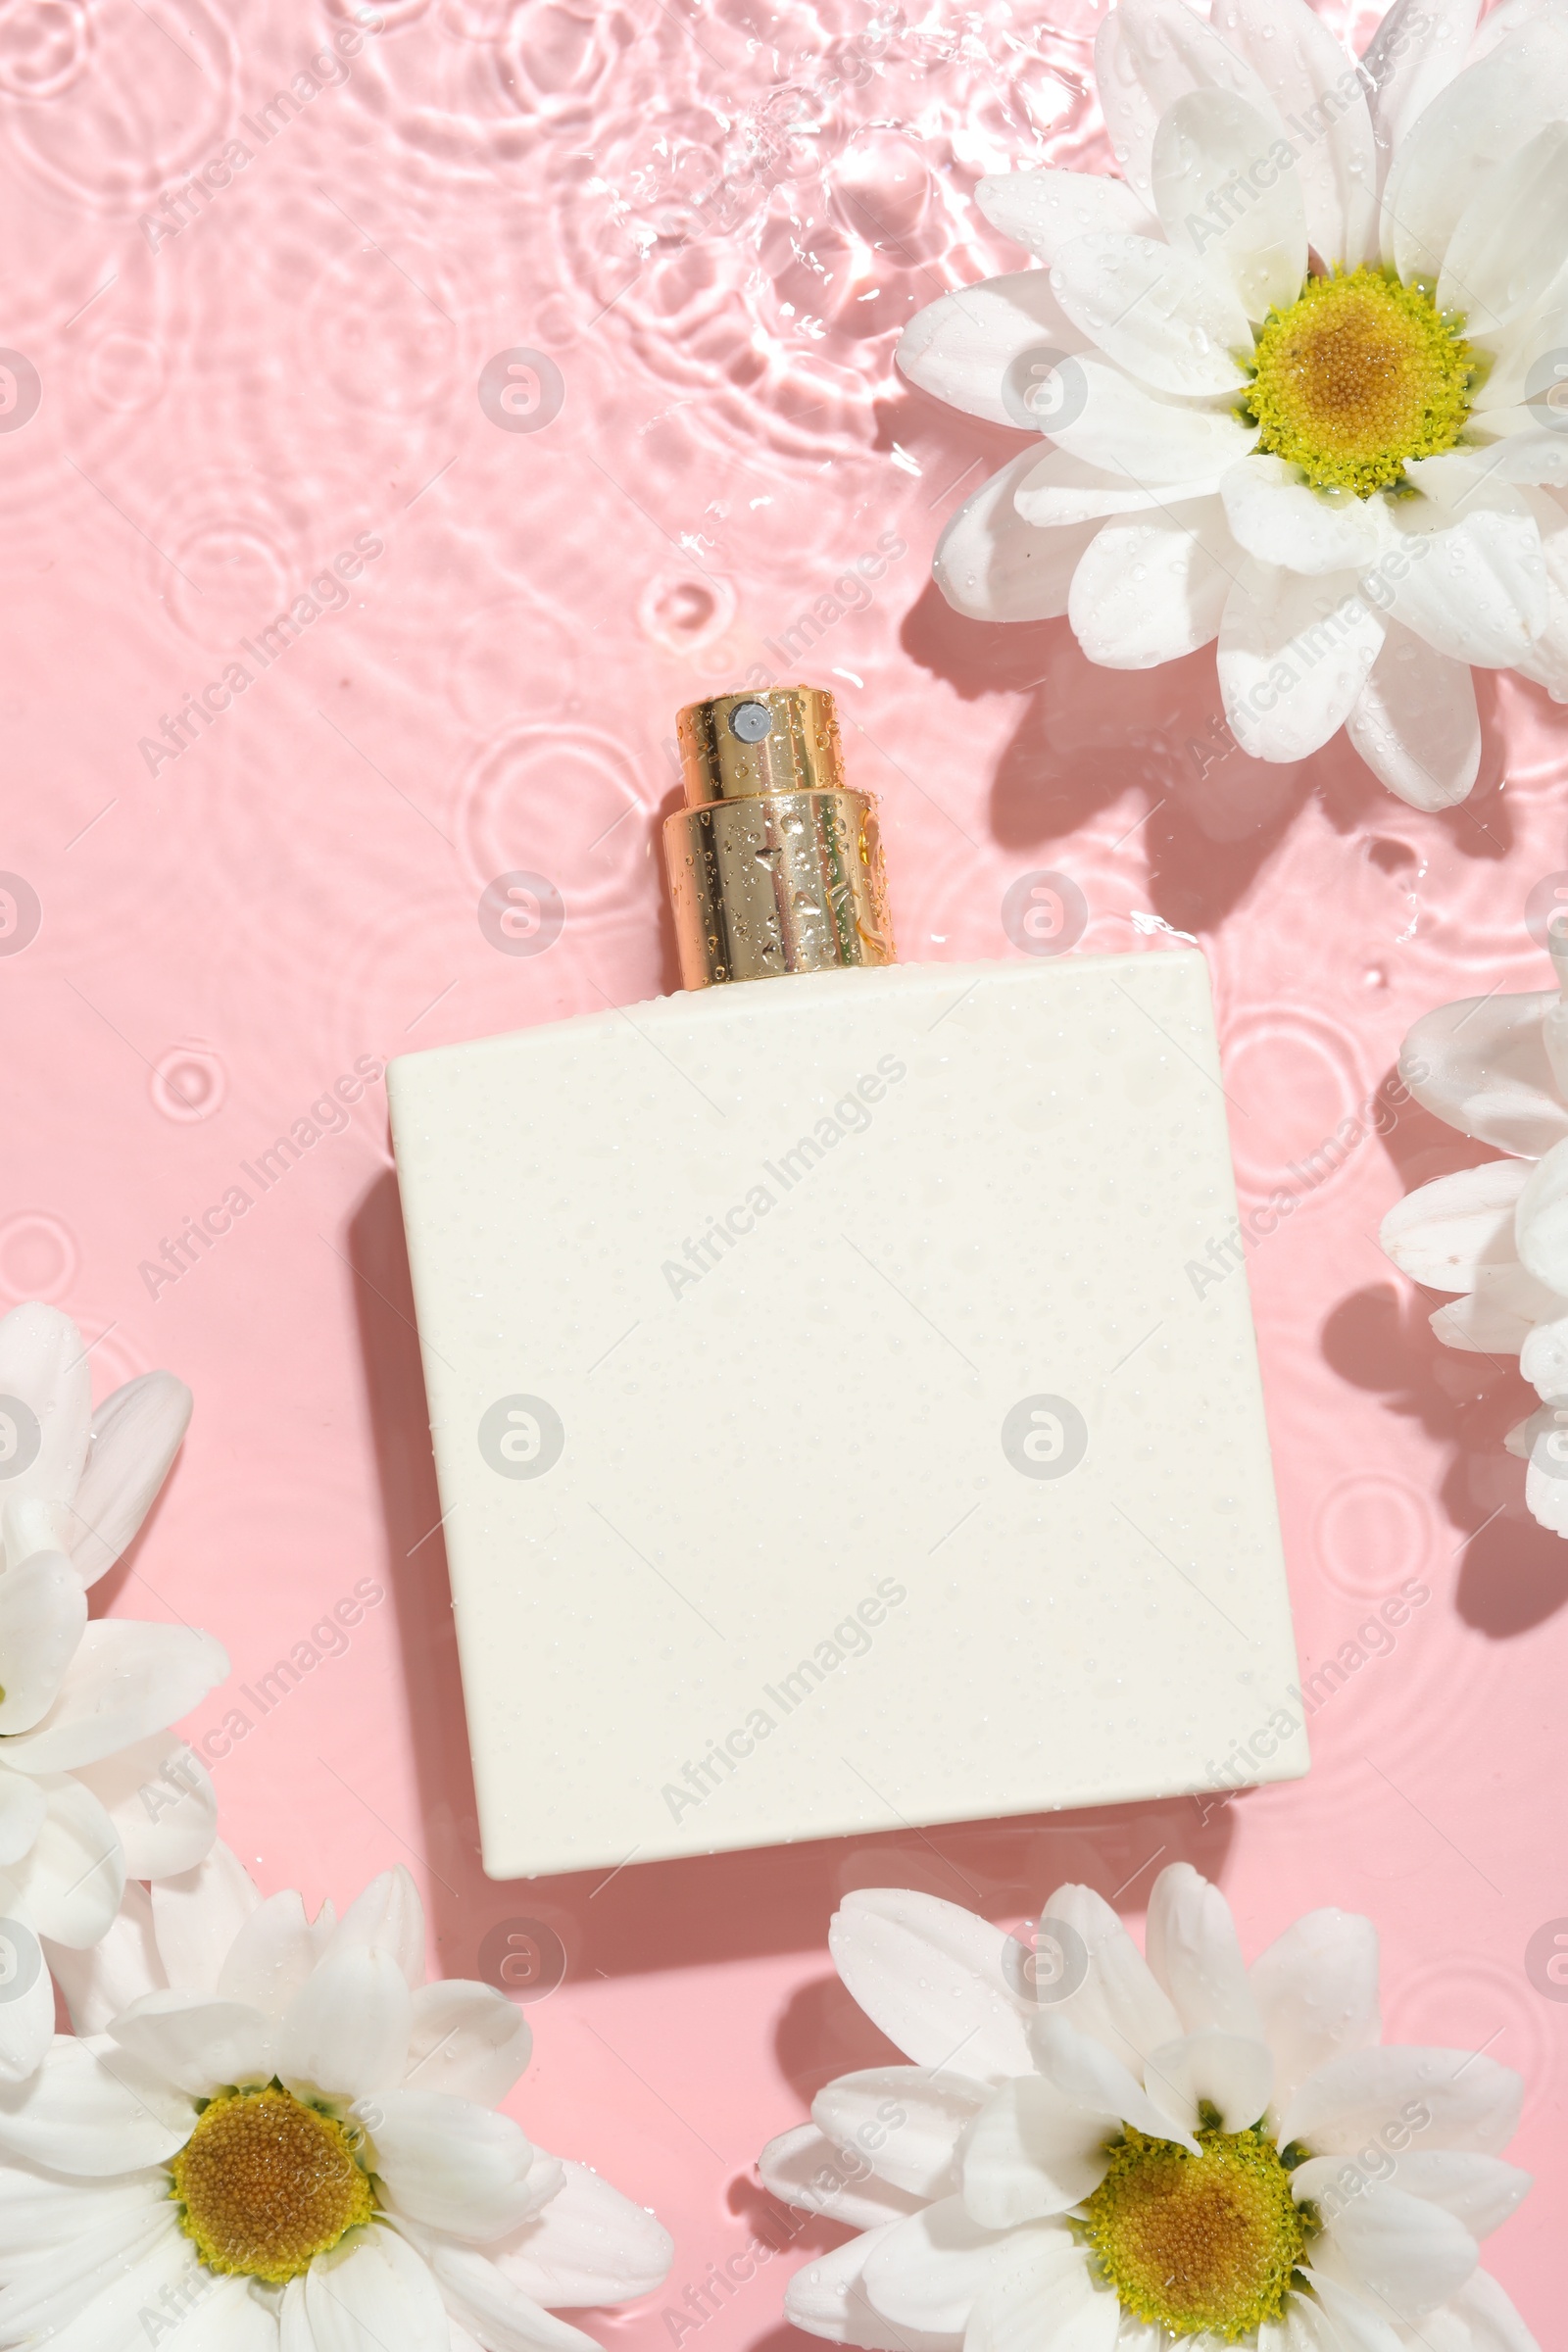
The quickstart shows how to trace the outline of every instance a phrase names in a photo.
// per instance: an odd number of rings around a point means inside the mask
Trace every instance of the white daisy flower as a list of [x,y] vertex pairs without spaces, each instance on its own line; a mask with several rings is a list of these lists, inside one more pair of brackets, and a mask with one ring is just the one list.
[[1552,924],[1547,937],[1559,986],[1544,991],[1461,1000],[1437,1009],[1412,1026],[1401,1049],[1400,1071],[1414,1099],[1458,1131],[1512,1154],[1430,1182],[1394,1206],[1383,1220],[1380,1237],[1385,1251],[1413,1281],[1456,1296],[1430,1317],[1433,1332],[1449,1347],[1493,1355],[1513,1354],[1543,1402],[1507,1436],[1508,1448],[1527,1459],[1526,1501],[1538,1522],[1568,1536],[1568,932]]
[[1031,620],[1066,613],[1089,660],[1113,668],[1148,668],[1218,640],[1218,674],[1231,732],[1252,757],[1294,762],[1346,727],[1355,750],[1394,792],[1423,809],[1462,800],[1477,776],[1481,742],[1470,667],[1513,667],[1568,700],[1568,22],[1551,0],[1506,0],[1476,32],[1477,0],[1397,0],[1357,65],[1304,0],[1219,0],[1210,24],[1175,0],[1119,0],[1095,43],[1099,93],[1121,178],[1039,170],[981,180],[979,209],[1047,266],[949,293],[912,319],[897,352],[905,375],[952,405],[1000,423],[1039,424],[1055,446],[1022,454],[972,497],[943,532],[933,571],[950,604],[979,619]]
[[526,2020],[498,1990],[471,1981],[425,1983],[423,1908],[405,1869],[376,1878],[337,1922],[327,1905],[312,1924],[296,1891],[263,1899],[233,1855],[220,1844],[194,1873],[145,1891],[133,1886],[112,1934],[66,1974],[77,2037],[61,2035],[32,2082],[0,2092],[0,2346],[102,2352],[168,2341],[189,2352],[598,2352],[593,2338],[550,2314],[556,2307],[612,2305],[652,2289],[666,2275],[672,2243],[657,2221],[583,2166],[543,2154],[498,2107],[526,2065],[532,2040]]
[[914,2063],[847,2075],[817,2094],[812,2123],[775,2138],[760,2157],[761,2178],[780,2198],[852,2225],[859,2234],[790,2280],[787,2316],[813,2334],[885,2352],[1212,2352],[1226,2344],[1294,2352],[1533,2352],[1533,2340],[1497,2284],[1478,2269],[1477,2237],[1500,2224],[1530,2181],[1496,2157],[1518,2120],[1520,2080],[1481,2054],[1379,2045],[1377,1936],[1369,1921],[1329,1909],[1305,1915],[1247,1969],[1224,1897],[1185,1863],[1163,1871],[1150,1900],[1146,1960],[1108,1904],[1085,1886],[1065,1886],[1051,1898],[1033,1951],[1056,1966],[1030,1970],[1025,1946],[968,1911],[922,1893],[879,1890],[849,1895],[829,1936],[840,1976],[860,2006]]
[[38,2066],[54,2030],[54,1993],[38,1950],[91,1945],[115,1920],[127,1878],[186,1872],[209,1851],[217,1830],[212,1782],[194,1758],[181,1756],[178,1786],[156,1786],[172,1747],[167,1730],[228,1673],[226,1656],[215,1639],[186,1627],[109,1618],[89,1622],[87,1592],[136,1535],[189,1422],[191,1395],[172,1375],[156,1371],[124,1385],[93,1414],[87,1352],[72,1320],[51,1307],[29,1302],[0,1319],[0,2082],[18,2081]]

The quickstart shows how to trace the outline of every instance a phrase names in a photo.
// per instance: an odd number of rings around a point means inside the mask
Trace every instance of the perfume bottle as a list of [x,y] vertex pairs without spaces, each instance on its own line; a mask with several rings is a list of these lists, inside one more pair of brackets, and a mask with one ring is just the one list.
[[1245,1269],[1216,1281],[1208,1246],[1233,1228],[1235,1203],[1206,966],[1190,949],[910,966],[896,961],[875,803],[846,781],[832,696],[799,687],[715,697],[680,714],[686,803],[663,834],[683,988],[653,1003],[402,1058],[388,1079],[487,1870],[501,1879],[961,1819],[1012,1815],[1295,1777],[1307,1757]]

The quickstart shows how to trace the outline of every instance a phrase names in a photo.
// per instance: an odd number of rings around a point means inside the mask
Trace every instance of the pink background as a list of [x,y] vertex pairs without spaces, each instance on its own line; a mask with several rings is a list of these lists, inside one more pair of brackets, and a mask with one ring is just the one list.
[[[637,1000],[673,984],[655,830],[672,792],[675,707],[734,682],[889,529],[908,543],[865,607],[830,622],[808,672],[840,693],[858,781],[882,795],[898,932],[906,959],[1009,956],[999,903],[1021,872],[1065,869],[1089,899],[1088,949],[1126,949],[1166,925],[1201,940],[1214,972],[1243,1197],[1262,1198],[1387,1076],[1408,1021],[1440,1000],[1549,980],[1522,917],[1531,885],[1565,864],[1561,717],[1533,687],[1483,679],[1487,752],[1471,803],[1435,820],[1388,798],[1341,743],[1294,770],[1226,752],[1211,654],[1132,677],[1089,668],[1063,622],[1003,631],[955,619],[927,583],[929,551],[955,504],[1021,444],[903,389],[890,368],[896,329],[945,286],[1023,263],[972,211],[974,177],[1017,158],[1102,161],[1082,0],[1054,27],[992,3],[919,31],[890,13],[583,0],[395,0],[350,72],[264,144],[240,126],[346,20],[198,0],[18,0],[0,16],[0,198],[9,267],[0,338],[39,371],[38,413],[0,440],[7,758],[0,862],[37,892],[42,929],[0,966],[7,1055],[0,1289],[59,1300],[89,1336],[98,1393],[154,1364],[191,1382],[198,1410],[179,1467],[108,1607],[211,1626],[250,1685],[365,1577],[389,1596],[216,1767],[226,1834],[263,1883],[341,1896],[400,1859],[425,1889],[440,1966],[466,1974],[494,1922],[542,1919],[566,1946],[567,1982],[533,2011],[539,2053],[514,2103],[530,2131],[658,2206],[678,2241],[670,2286],[603,2329],[640,2347],[671,2340],[662,2314],[756,2224],[755,2151],[878,2043],[831,1977],[823,1936],[844,1886],[901,1881],[1019,1918],[1064,1876],[1087,1877],[1136,1919],[1160,1863],[1185,1854],[1221,1878],[1252,1949],[1309,1905],[1366,1909],[1383,1931],[1389,2036],[1487,2048],[1530,2084],[1519,2156],[1543,2182],[1490,2260],[1544,2338],[1567,2175],[1568,2014],[1526,1976],[1527,1940],[1568,1908],[1563,1834],[1568,1547],[1533,1526],[1500,1435],[1529,1405],[1513,1363],[1443,1351],[1374,1239],[1381,1213],[1416,1181],[1483,1155],[1418,1113],[1367,1142],[1257,1251],[1250,1266],[1302,1657],[1316,1666],[1410,1577],[1431,1598],[1318,1712],[1311,1778],[1269,1793],[625,1871],[612,1882],[499,1886],[482,1878],[382,1086],[197,1262],[152,1297],[140,1268],[356,1061]],[[363,533],[383,546],[352,590],[155,776],[140,743]],[[564,935],[534,959],[496,954],[475,919],[482,887],[514,867],[547,874],[566,902]],[[498,430],[475,392],[484,362],[519,345],[550,355],[564,402],[543,430]],[[700,2331],[716,2352],[778,2334],[781,2260]],[[238,137],[252,156],[174,234],[159,200]]]

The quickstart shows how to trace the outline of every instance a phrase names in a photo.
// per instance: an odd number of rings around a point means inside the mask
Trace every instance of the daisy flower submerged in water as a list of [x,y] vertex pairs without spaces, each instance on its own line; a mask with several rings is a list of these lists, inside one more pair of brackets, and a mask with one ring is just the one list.
[[191,1393],[168,1372],[143,1374],[92,1408],[88,1352],[74,1324],[55,1307],[29,1301],[0,1319],[0,2082],[21,2080],[38,2065],[54,2033],[54,1994],[42,1954],[91,1945],[114,1922],[127,1879],[185,1873],[211,1849],[216,1834],[216,1804],[209,1775],[167,1731],[228,1673],[224,1650],[211,1636],[185,1626],[113,1617],[89,1621],[88,1592],[133,1540],[170,1468],[190,1417]]
[[1056,1890],[1030,1950],[979,1917],[922,1892],[855,1892],[833,1921],[830,1948],[848,1990],[913,2064],[873,2068],[830,2082],[813,2103],[813,2121],[771,2141],[759,2167],[777,2196],[851,2225],[859,2234],[791,2279],[785,2309],[797,2326],[832,2340],[895,2352],[1215,2352],[1221,2344],[1292,2352],[1537,2352],[1507,2297],[1478,2266],[1477,2240],[1514,2210],[1530,2180],[1497,2158],[1517,2125],[1520,2079],[1479,2053],[1379,2044],[1377,1936],[1368,1921],[1329,1909],[1305,1915],[1248,1969],[1224,1898],[1186,1864],[1163,1871],[1151,1897],[1145,1957],[1105,1901],[1081,1886]]
[[0,2093],[0,2344],[101,2352],[164,2341],[189,2352],[597,2352],[592,2337],[551,2314],[557,2308],[620,2303],[660,2283],[672,2247],[659,2223],[582,2165],[545,2155],[497,2108],[530,2056],[529,2025],[503,1994],[478,1982],[424,1982],[424,1920],[414,1883],[401,1868],[376,1879],[336,1922],[329,1906],[312,1923],[297,1892],[263,1898],[221,1844],[198,1870],[146,1893],[134,1886],[109,1937],[62,1971],[79,2037],[61,2035],[31,2082]]
[[1088,658],[1112,668],[1148,668],[1216,641],[1219,681],[1231,732],[1252,757],[1294,762],[1341,728],[1385,784],[1414,806],[1438,809],[1465,797],[1479,772],[1480,735],[1471,667],[1512,667],[1568,701],[1568,22],[1549,0],[1506,0],[1476,32],[1477,0],[1398,0],[1357,65],[1304,0],[1219,0],[1208,23],[1175,0],[1119,0],[1095,43],[1100,96],[1121,178],[1041,170],[981,180],[976,199],[989,220],[1048,265],[947,294],[910,321],[897,355],[907,378],[959,409],[1050,435],[988,481],[946,527],[933,564],[938,585],[960,612],[1004,621],[1067,615]]
[[1510,1154],[1432,1180],[1391,1207],[1381,1226],[1381,1244],[1394,1262],[1417,1283],[1454,1295],[1429,1318],[1434,1332],[1446,1346],[1492,1357],[1513,1353],[1542,1403],[1507,1435],[1506,1446],[1527,1462],[1525,1499],[1535,1519],[1557,1535],[1568,1536],[1568,924],[1559,908],[1545,927],[1557,984],[1545,991],[1463,999],[1428,1012],[1406,1036],[1398,1064],[1415,1100],[1457,1131]]

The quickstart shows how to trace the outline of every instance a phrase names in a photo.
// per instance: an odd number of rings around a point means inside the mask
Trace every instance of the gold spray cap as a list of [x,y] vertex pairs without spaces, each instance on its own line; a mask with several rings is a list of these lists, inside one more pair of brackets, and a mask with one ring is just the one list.
[[824,689],[795,687],[722,695],[682,709],[677,723],[687,807],[664,820],[663,835],[683,985],[690,990],[727,981],[894,962],[875,800],[845,785],[834,697]]

